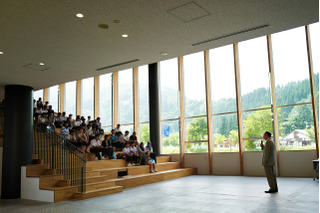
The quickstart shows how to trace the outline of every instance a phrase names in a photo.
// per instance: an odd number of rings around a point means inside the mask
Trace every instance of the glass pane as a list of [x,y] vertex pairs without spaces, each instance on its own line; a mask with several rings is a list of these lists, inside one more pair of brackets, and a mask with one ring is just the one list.
[[177,57],[173,59],[160,62],[160,84],[161,94],[160,93],[161,100],[161,119],[164,120],[164,119],[177,118],[179,117],[178,94],[179,87],[178,76],[178,62]]
[[179,125],[179,121],[177,120],[173,120],[175,121],[169,121],[161,122],[161,141],[162,149],[161,149],[163,154],[180,153],[180,148]]
[[278,114],[280,112],[281,115],[286,115],[288,116],[283,116],[279,119],[278,123],[279,129],[279,141],[281,150],[291,150],[312,149],[316,148],[315,142],[314,121],[313,122],[312,105],[310,104],[305,105],[299,105],[292,107],[285,107],[278,110]]
[[184,82],[185,110],[185,116],[187,117],[199,115],[206,115],[206,100],[204,70],[204,54],[205,53],[201,52],[193,54],[189,55],[183,57],[184,78]]
[[213,151],[216,152],[237,152],[239,151],[238,144],[239,140],[238,139],[238,131],[237,114],[235,113],[233,114],[224,115],[218,116],[214,116],[212,117],[213,129],[213,142],[214,146]]
[[147,142],[150,141],[150,134],[149,123],[145,123],[147,124],[140,124],[139,128],[140,132],[140,137],[139,142],[144,142],[146,146],[147,144]]
[[34,99],[37,100],[40,98],[41,98],[43,102],[43,89],[39,89],[41,90],[34,91]]
[[231,45],[226,46],[210,50],[209,52],[210,72],[212,104],[212,114],[228,112],[233,112],[237,111],[236,102],[235,79],[234,65],[233,52],[233,46]]
[[294,29],[278,33],[272,35],[272,40],[273,56],[274,66],[276,93],[276,98],[277,106],[280,106],[311,101],[310,83],[309,78],[308,63],[306,43],[305,27],[300,27]]
[[85,79],[82,80],[81,97],[81,115],[86,117],[87,119],[87,116],[91,116],[92,120],[94,117],[94,78],[92,77]]
[[203,142],[199,143],[187,143],[186,146],[186,153],[204,153],[208,152],[208,143],[206,142]]
[[258,140],[254,139],[250,140],[250,139],[245,141],[245,151],[260,151],[260,144],[256,144],[262,139],[263,135],[265,131],[269,131],[273,134],[273,129],[272,116],[271,109],[267,109],[269,110],[262,110],[251,112],[249,112],[243,113],[243,122],[244,134],[244,138],[261,138],[261,139]]
[[207,121],[206,117],[202,117],[198,118],[185,119],[186,125],[186,130],[187,128],[186,137],[186,141],[193,141],[208,140],[207,127]]
[[111,126],[112,124],[112,75],[111,73],[109,74],[101,75],[99,78],[99,115],[101,120],[102,126]]
[[316,96],[318,101],[319,101],[319,79],[320,63],[320,59],[319,61],[320,55],[320,23],[318,22],[314,24],[311,24],[310,27],[310,35],[312,54],[313,62],[314,80]]
[[239,43],[239,59],[241,87],[242,108],[243,110],[254,109],[259,108],[264,105],[270,105],[269,73],[267,43],[266,37],[261,37],[242,42]]
[[132,69],[129,69],[118,72],[118,78],[119,84],[118,88],[119,92],[118,97],[119,105],[118,103],[119,113],[119,123],[122,124],[133,123],[133,76]]
[[70,114],[72,114],[74,118],[76,114],[76,81],[72,81],[65,84],[65,111],[67,115]]
[[60,111],[59,110],[59,94],[58,96],[59,90],[59,85],[56,85],[51,87],[50,86],[48,94],[49,98],[48,96],[49,105],[52,105],[52,109],[56,112]]
[[149,121],[149,86],[148,81],[149,83],[148,76],[149,78],[148,71],[148,66],[146,65],[138,68],[138,78],[139,86],[138,84],[139,92],[138,90],[139,104],[139,122],[145,122]]

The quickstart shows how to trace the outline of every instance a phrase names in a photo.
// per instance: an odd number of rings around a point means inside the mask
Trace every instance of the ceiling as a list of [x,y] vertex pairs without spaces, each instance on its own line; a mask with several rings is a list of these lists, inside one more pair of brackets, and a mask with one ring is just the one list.
[[[38,89],[69,81],[121,70],[128,68],[160,61],[257,37],[316,22],[319,17],[319,0],[270,0],[266,1],[258,0],[126,0],[69,0],[61,1],[39,0],[1,0],[0,15],[0,49],[4,54],[0,56],[0,98],[3,97],[4,86],[8,84],[16,84],[27,85]],[[97,71],[97,69],[137,59],[138,61]],[[110,27],[106,29],[98,28],[98,24],[106,24]],[[85,16],[81,18],[75,17],[77,13],[81,13]],[[48,70],[40,71],[29,68],[33,67]],[[124,33],[129,34],[128,38],[121,37]],[[209,41],[203,44],[193,46],[204,41]],[[113,20],[120,20],[120,23],[114,23]],[[41,61],[45,66],[38,66]],[[168,53],[163,57],[162,52]]]

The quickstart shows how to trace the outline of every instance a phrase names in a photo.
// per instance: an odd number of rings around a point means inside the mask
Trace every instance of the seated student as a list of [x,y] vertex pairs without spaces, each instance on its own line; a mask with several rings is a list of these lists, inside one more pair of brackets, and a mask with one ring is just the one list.
[[86,124],[88,125],[91,121],[91,116],[88,116],[87,119]]
[[115,129],[116,133],[121,131],[120,127],[122,126],[119,124],[117,124],[117,127]]
[[48,113],[51,113],[52,112],[54,116],[54,110],[52,109],[52,105],[49,105],[48,108]]
[[70,133],[71,134],[68,134],[66,138],[68,142],[69,142],[75,146],[79,147],[80,146],[77,139],[75,130],[71,130]]
[[138,164],[140,157],[138,151],[138,150],[135,145],[135,143],[132,143],[129,149],[130,149],[130,153],[132,154],[133,160],[134,161],[133,165],[139,165],[139,162]]
[[49,101],[45,101],[44,108],[47,109],[48,109],[49,103]]
[[76,117],[76,120],[74,120],[72,126],[73,128],[78,129],[78,127],[79,127],[81,123],[80,117],[78,114]]
[[70,114],[68,115],[69,121],[69,122],[73,123],[73,121],[72,114]]
[[[140,159],[144,159],[146,157],[147,157],[145,149],[144,144],[142,141],[140,144],[136,144],[136,146],[138,150],[139,156],[140,154]],[[145,164],[146,163],[142,160],[141,163],[141,164]]]
[[[66,136],[69,135],[69,130],[68,123],[67,122],[63,122],[63,127],[62,125],[60,133],[62,136]],[[75,134],[75,131],[74,132]]]
[[63,122],[67,120],[66,113],[67,112],[62,112],[62,117],[61,115],[62,119]]
[[89,138],[89,142],[90,141],[95,138],[95,133],[93,129],[92,130],[92,125],[89,123],[87,126],[87,131],[86,132]]
[[90,141],[90,145],[87,147],[89,148],[91,153],[95,153],[96,159],[101,160],[101,159],[105,159],[103,155],[101,158],[100,152],[104,151],[103,150],[103,146],[102,148],[101,143],[99,139],[100,137],[100,135],[96,135],[95,138]]
[[70,128],[71,130],[72,126],[72,121],[71,123],[70,117],[68,117],[65,122],[68,124],[68,128]]
[[84,133],[82,128],[80,128],[78,133],[77,136],[77,137],[79,144],[80,145],[82,150],[85,151],[89,152],[90,151],[86,150],[86,146],[88,146],[88,142],[89,142],[87,135]]
[[100,121],[100,117],[97,117],[96,121],[97,129],[101,130],[102,129],[102,125]]
[[146,157],[144,157],[144,164],[149,165],[150,169],[150,171],[151,173],[159,171],[157,170],[156,169],[156,165],[155,160],[150,157],[150,152],[149,150],[146,154]]
[[55,123],[54,123],[56,127],[57,128],[61,128],[63,124],[62,116],[60,112],[59,112],[57,116],[56,118],[55,116]]
[[46,106],[43,106],[41,113],[41,114],[45,114],[43,113],[48,114],[48,111]]
[[110,159],[115,159],[114,154],[114,150],[112,146],[111,135],[112,134],[108,134],[104,136],[104,139],[101,144],[104,148],[105,154],[104,152],[104,156],[109,158]]
[[150,154],[151,158],[155,160],[156,162],[156,153],[154,153],[152,145],[150,141],[146,144],[148,145],[145,147],[146,152],[150,152]]
[[111,132],[111,136],[112,142],[114,142],[118,140],[116,133],[114,129],[112,129]]
[[87,124],[86,121],[87,120],[83,117],[85,116],[81,116],[81,120],[80,118],[81,122],[81,124]]
[[47,114],[45,113],[41,114],[40,113],[38,120],[38,126],[40,127],[40,131],[45,132],[47,131],[47,125],[48,123]]
[[53,113],[51,112],[50,112],[48,117],[48,121],[46,122],[48,122],[48,126],[53,130],[51,131],[55,131],[55,127],[56,129],[54,122],[55,124],[55,118]]
[[127,129],[125,132],[124,139],[126,143],[130,142],[130,137],[129,132]]
[[136,132],[132,132],[134,133],[130,136],[129,141],[131,143],[137,143],[138,141],[137,142]]
[[133,160],[133,155],[130,150],[130,144],[128,143],[126,143],[124,148],[123,149],[122,153],[123,151],[123,153],[126,157],[126,161],[128,162],[127,166],[132,166]]
[[121,131],[116,133],[117,139],[116,141],[113,141],[113,145],[117,148],[115,149],[122,150],[125,145],[125,142]]
[[40,109],[42,109],[40,106],[38,107],[34,110],[34,119],[35,123],[38,123],[38,119],[41,114],[42,114],[42,110]]

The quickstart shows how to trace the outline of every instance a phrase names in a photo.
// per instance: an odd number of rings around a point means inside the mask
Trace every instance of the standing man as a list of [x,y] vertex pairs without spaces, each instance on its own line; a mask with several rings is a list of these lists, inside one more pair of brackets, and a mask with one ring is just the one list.
[[278,190],[276,178],[274,170],[275,162],[275,145],[271,137],[271,133],[268,131],[266,131],[263,136],[263,137],[266,141],[265,147],[261,141],[261,145],[260,145],[263,151],[262,164],[264,167],[267,179],[270,188],[267,192],[266,190],[265,193],[274,193],[278,192]]

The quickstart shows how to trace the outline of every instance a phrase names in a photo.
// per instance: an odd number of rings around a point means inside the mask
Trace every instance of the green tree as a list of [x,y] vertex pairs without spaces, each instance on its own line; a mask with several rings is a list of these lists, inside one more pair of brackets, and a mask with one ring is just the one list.
[[238,131],[236,130],[231,130],[228,137],[232,145],[235,146],[237,144],[238,144],[239,139],[238,136]]
[[208,138],[207,131],[207,122],[205,118],[195,118],[192,122],[188,124],[187,131],[187,140],[190,141],[194,141],[205,140]]
[[306,129],[307,133],[307,135],[311,140],[313,142],[317,141],[315,139],[315,132],[314,127],[312,124],[310,129]]
[[169,137],[167,137],[162,139],[164,147],[165,146],[179,146],[179,133],[177,132],[178,133],[170,134]]
[[149,126],[148,124],[144,124],[140,129],[140,141],[145,143],[149,141],[150,141],[150,133]]
[[225,140],[227,140],[227,139],[224,135],[217,133],[214,135],[214,140],[216,145],[222,145]]

